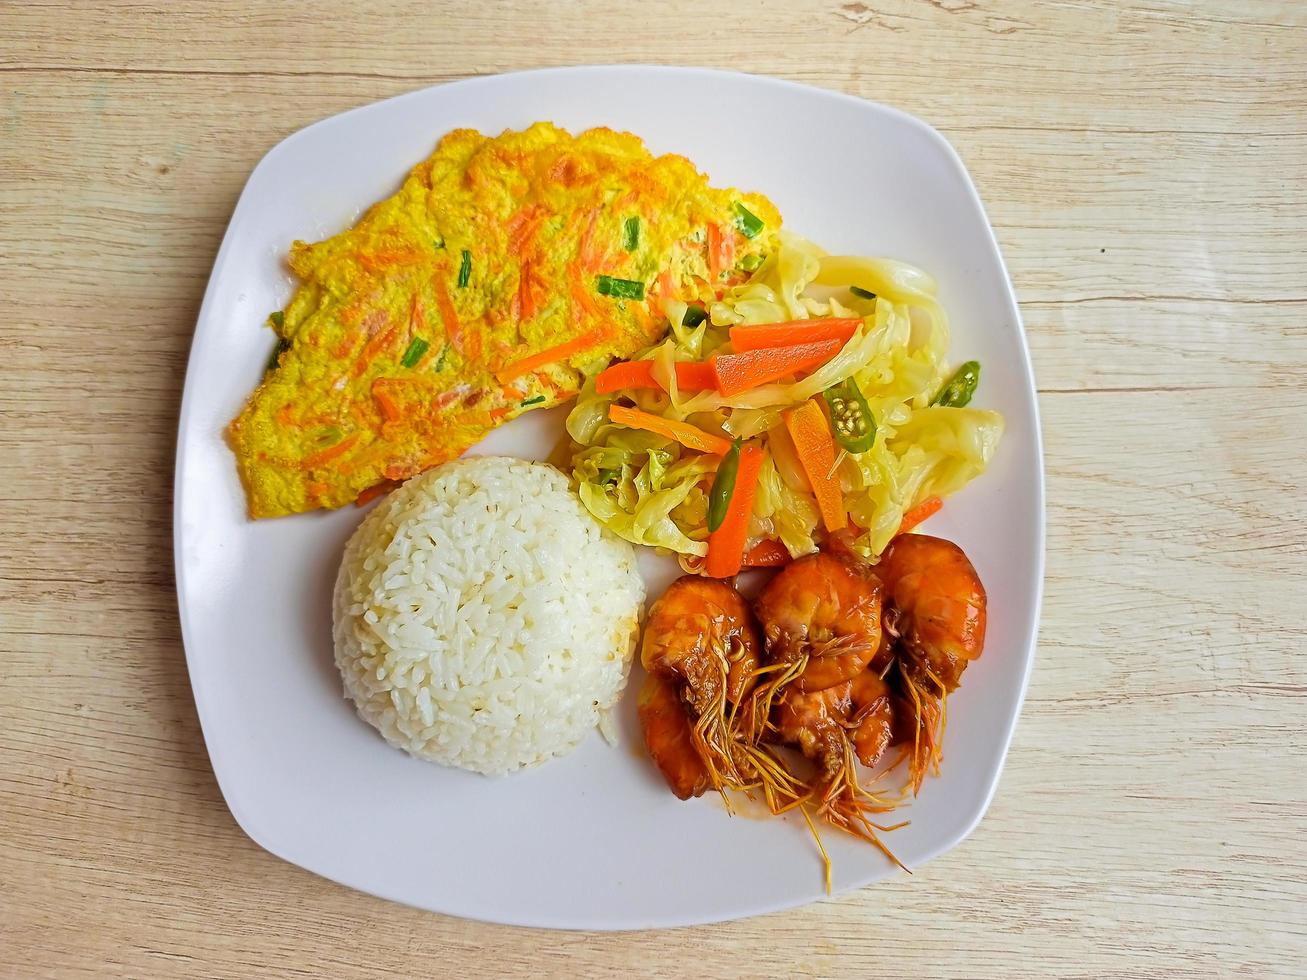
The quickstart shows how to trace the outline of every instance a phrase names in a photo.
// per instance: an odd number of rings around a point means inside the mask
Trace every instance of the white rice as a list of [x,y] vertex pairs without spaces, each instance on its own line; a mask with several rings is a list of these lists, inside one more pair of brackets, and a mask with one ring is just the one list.
[[636,641],[644,593],[632,546],[604,530],[582,507],[562,473],[550,465],[483,456],[451,462],[409,480],[365,518],[346,546],[334,593],[335,656],[348,697],[390,743],[418,757],[487,774],[504,773],[570,752],[602,720],[623,691]]

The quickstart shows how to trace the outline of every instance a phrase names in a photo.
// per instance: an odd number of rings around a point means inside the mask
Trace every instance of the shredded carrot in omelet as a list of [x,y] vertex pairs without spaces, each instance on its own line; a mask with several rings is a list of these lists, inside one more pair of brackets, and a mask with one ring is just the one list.
[[652,157],[637,137],[601,128],[573,136],[547,122],[491,138],[472,130],[454,130],[410,173],[398,193],[372,207],[354,227],[318,244],[293,243],[289,262],[302,282],[282,316],[271,317],[284,349],[229,431],[254,518],[274,516],[345,504],[457,456],[497,426],[526,411],[571,400],[589,376],[657,340],[667,327],[663,303],[711,300],[773,248],[781,217],[765,197],[715,188],[681,156]]

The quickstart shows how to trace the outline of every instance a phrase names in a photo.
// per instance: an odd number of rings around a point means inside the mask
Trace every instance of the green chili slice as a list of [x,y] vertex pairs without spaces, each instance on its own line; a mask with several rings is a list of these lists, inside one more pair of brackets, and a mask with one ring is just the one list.
[[741,233],[747,238],[753,239],[764,227],[763,221],[750,211],[740,202],[735,202],[733,206],[736,215],[735,222]]
[[874,445],[876,434],[876,424],[868,403],[852,377],[822,392],[830,411],[833,431],[841,447],[849,452],[858,453],[866,452]]
[[623,224],[623,246],[626,251],[631,252],[635,251],[639,247],[640,231],[640,220],[638,216],[633,216],[626,218]]
[[691,328],[696,327],[706,319],[708,314],[702,307],[688,305],[682,319],[682,326]]
[[855,296],[865,299],[875,299],[876,295],[874,292],[855,285],[849,287],[850,292]]
[[461,254],[461,260],[457,278],[457,287],[464,288],[469,284],[472,264],[470,250],[464,249]]
[[707,526],[710,533],[718,530],[725,520],[735,485],[738,471],[742,440],[738,438],[733,441],[732,446],[720,463],[710,490],[707,517]]
[[951,407],[964,407],[970,402],[977,388],[980,376],[980,365],[978,361],[967,361],[958,370],[942,387],[931,403],[932,406]]
[[601,295],[639,300],[643,300],[645,293],[645,286],[643,282],[613,277],[600,274],[597,278],[597,290]]
[[739,265],[744,271],[749,272],[755,271],[761,266],[765,259],[763,255],[758,253],[755,253],[744,256]]
[[546,402],[547,398],[545,395],[538,395],[524,400],[520,403],[521,407],[528,407]]

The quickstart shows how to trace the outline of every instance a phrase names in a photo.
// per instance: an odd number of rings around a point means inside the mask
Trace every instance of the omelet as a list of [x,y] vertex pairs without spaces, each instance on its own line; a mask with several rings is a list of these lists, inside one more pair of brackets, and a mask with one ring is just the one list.
[[492,138],[467,128],[446,134],[430,157],[415,167],[395,195],[373,206],[354,227],[317,244],[293,243],[288,263],[301,282],[286,310],[269,318],[280,337],[276,361],[228,429],[253,518],[342,506],[459,455],[490,431],[524,412],[566,402],[607,363],[655,342],[668,328],[663,306],[670,300],[708,302],[745,277],[775,245],[781,216],[766,197],[713,187],[684,156],[652,156],[637,137],[604,128],[573,135],[547,122]]

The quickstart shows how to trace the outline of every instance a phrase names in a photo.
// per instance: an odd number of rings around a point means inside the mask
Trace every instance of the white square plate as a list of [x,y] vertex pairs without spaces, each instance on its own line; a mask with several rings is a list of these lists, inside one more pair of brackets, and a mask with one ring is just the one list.
[[[362,515],[355,508],[252,523],[223,432],[259,379],[274,340],[263,319],[286,302],[294,286],[283,260],[293,239],[317,240],[348,227],[368,205],[388,195],[449,129],[471,126],[491,134],[549,119],[574,132],[603,125],[635,132],[656,152],[685,153],[719,185],[753,189],[771,196],[792,228],[834,252],[892,256],[918,264],[937,276],[954,326],[954,359],[981,359],[985,368],[977,404],[1001,410],[1008,427],[990,472],[949,502],[930,530],[959,542],[973,559],[990,594],[988,645],[950,703],[943,776],[928,781],[889,843],[910,868],[954,846],[978,823],[994,791],[1031,667],[1042,579],[1044,516],[1041,451],[1033,379],[1015,299],[985,214],[962,162],[936,130],[902,112],[842,95],[769,79],[703,70],[593,66],[480,78],[419,91],[324,120],[282,141],[257,165],[241,197],[215,263],[193,340],[180,423],[175,494],[175,554],[179,603],[191,680],[212,764],[230,810],[251,839],[285,860],[358,889],[435,911],[497,922],[553,927],[616,929],[704,923],[792,906],[824,896],[821,864],[801,820],[731,818],[714,798],[679,803],[640,754],[631,687],[622,713],[628,744],[614,749],[594,735],[571,756],[510,777],[491,779],[414,760],[385,744],[345,702],[332,657],[330,591],[343,543]],[[491,435],[477,451],[541,458],[552,448],[563,413],[532,413]],[[837,891],[899,873],[872,846],[827,831]]]

